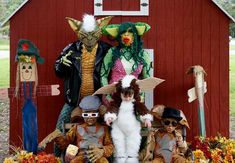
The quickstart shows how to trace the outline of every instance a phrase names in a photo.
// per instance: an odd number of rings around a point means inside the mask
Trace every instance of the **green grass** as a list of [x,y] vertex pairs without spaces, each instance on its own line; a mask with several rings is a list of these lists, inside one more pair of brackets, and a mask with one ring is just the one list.
[[7,40],[3,39],[5,40],[0,40],[0,50],[9,50],[9,40]]
[[9,67],[9,58],[3,58],[5,59],[0,59],[0,88],[5,88],[9,87],[10,72]]
[[230,45],[230,50],[235,50],[235,45]]
[[230,104],[231,114],[234,115],[235,115],[235,55],[230,55]]
[[234,46],[230,46],[230,50],[235,50],[235,44]]

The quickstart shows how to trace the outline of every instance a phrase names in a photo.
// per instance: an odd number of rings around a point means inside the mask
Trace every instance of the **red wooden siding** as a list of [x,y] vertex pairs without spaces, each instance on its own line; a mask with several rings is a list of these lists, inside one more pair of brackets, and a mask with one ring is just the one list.
[[[152,28],[144,37],[144,47],[154,49],[155,57],[154,66],[154,75],[167,80],[155,89],[155,104],[163,104],[183,109],[188,119],[191,128],[188,132],[189,139],[198,134],[197,101],[190,104],[187,101],[187,90],[194,86],[194,80],[192,75],[185,75],[188,67],[198,64],[202,65],[208,74],[205,78],[208,85],[208,90],[205,96],[205,109],[207,136],[215,135],[219,132],[228,137],[229,133],[229,82],[228,78],[229,72],[229,65],[228,32],[229,20],[215,4],[209,0],[150,0],[150,15],[147,17],[142,16],[136,17],[114,17],[111,23],[119,23],[127,21],[131,21],[135,22],[140,21],[148,22]],[[77,39],[75,34],[70,28],[65,19],[66,16],[81,19],[83,13],[93,13],[93,0],[72,0],[68,1],[64,0],[31,0],[11,18],[10,26],[11,42],[10,40],[11,66],[10,71],[11,75],[10,82],[11,86],[15,87],[15,74],[16,66],[14,60],[18,39],[25,38],[34,42],[40,50],[41,56],[45,58],[45,65],[38,65],[39,80],[39,84],[54,84],[59,83],[61,87],[61,95],[56,97],[37,97],[39,133],[39,141],[43,139],[49,133],[54,130],[57,118],[64,103],[63,96],[63,81],[58,79],[55,75],[53,68],[55,60],[63,48],[69,43]],[[21,112],[22,100],[18,100],[14,99],[11,103],[10,118],[10,143],[17,146],[21,144],[20,138],[22,134],[21,127]],[[107,9],[120,10],[115,1],[107,1],[105,4]],[[121,8],[135,10],[137,5],[132,5],[129,0],[127,6]],[[127,2],[119,0],[123,3]]]
[[110,10],[114,10],[113,6],[115,6],[115,10],[131,11],[136,11],[140,10],[140,4],[139,6],[140,0],[116,0],[112,1],[104,0],[103,3],[103,10],[107,11]]

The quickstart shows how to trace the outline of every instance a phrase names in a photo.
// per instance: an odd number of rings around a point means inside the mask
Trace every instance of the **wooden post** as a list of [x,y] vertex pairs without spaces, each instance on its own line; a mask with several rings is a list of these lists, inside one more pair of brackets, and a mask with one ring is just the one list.
[[199,120],[200,136],[205,137],[206,135],[205,119],[204,110],[204,94],[207,90],[206,89],[206,82],[204,82],[204,74],[206,74],[206,73],[203,68],[203,67],[199,65],[195,65],[195,66],[190,67],[188,71],[187,70],[187,74],[194,73],[195,81],[195,87],[189,90],[188,89],[188,94],[189,98],[188,101],[191,102],[197,98],[198,100],[198,114]]

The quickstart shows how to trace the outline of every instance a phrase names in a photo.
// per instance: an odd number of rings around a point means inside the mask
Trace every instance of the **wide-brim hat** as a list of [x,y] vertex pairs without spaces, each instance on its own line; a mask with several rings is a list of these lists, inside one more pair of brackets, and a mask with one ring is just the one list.
[[[166,110],[164,109],[170,108],[163,105],[157,105],[155,106],[151,109],[151,112],[156,119],[157,121],[162,120],[163,112]],[[187,119],[182,110],[178,110],[180,111],[180,117],[183,118],[179,121],[179,125],[180,124],[184,126],[188,126],[186,127],[190,128],[188,123]]]
[[101,104],[101,99],[100,101],[99,97],[95,96],[87,96],[83,98],[80,103],[79,106],[82,110],[87,111],[93,111],[98,110]]
[[[26,61],[27,63],[27,59],[31,58],[31,57],[35,57],[37,63],[42,64],[44,63],[44,59],[41,57],[40,56],[38,48],[29,40],[25,39],[20,39],[18,43],[16,59],[16,61]],[[23,58],[26,56],[30,58]],[[22,57],[23,55],[24,57]],[[29,60],[28,62],[30,62]]]
[[180,114],[180,110],[174,108],[168,107],[166,107],[163,112],[162,117],[163,118],[172,118],[177,120],[178,121],[182,120],[182,118]]

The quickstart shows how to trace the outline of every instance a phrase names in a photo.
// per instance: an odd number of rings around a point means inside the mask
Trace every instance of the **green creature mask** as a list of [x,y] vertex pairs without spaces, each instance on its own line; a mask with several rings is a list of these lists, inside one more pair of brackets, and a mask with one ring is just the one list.
[[70,26],[77,35],[79,39],[84,45],[88,51],[91,51],[95,46],[100,38],[102,34],[101,30],[103,26],[106,26],[112,18],[112,16],[110,16],[96,20],[95,20],[94,16],[90,15],[84,15],[83,20],[83,22],[76,20],[72,18],[66,17]]
[[[148,24],[140,22],[135,23],[129,22],[124,22],[126,23],[118,24],[113,24],[102,27],[102,31],[105,35],[109,35],[113,37],[118,41],[119,45],[115,48],[113,53],[112,64],[114,64],[117,59],[121,56],[124,56],[127,60],[132,59],[136,62],[134,64],[132,68],[134,70],[133,71],[137,68],[139,63],[141,63],[145,65],[148,65],[143,57],[142,41],[141,36],[145,33],[151,28]],[[114,65],[108,65],[111,67]],[[125,52],[129,51],[128,52],[128,53]],[[129,54],[128,56],[126,55]],[[148,72],[149,74],[149,69]]]

